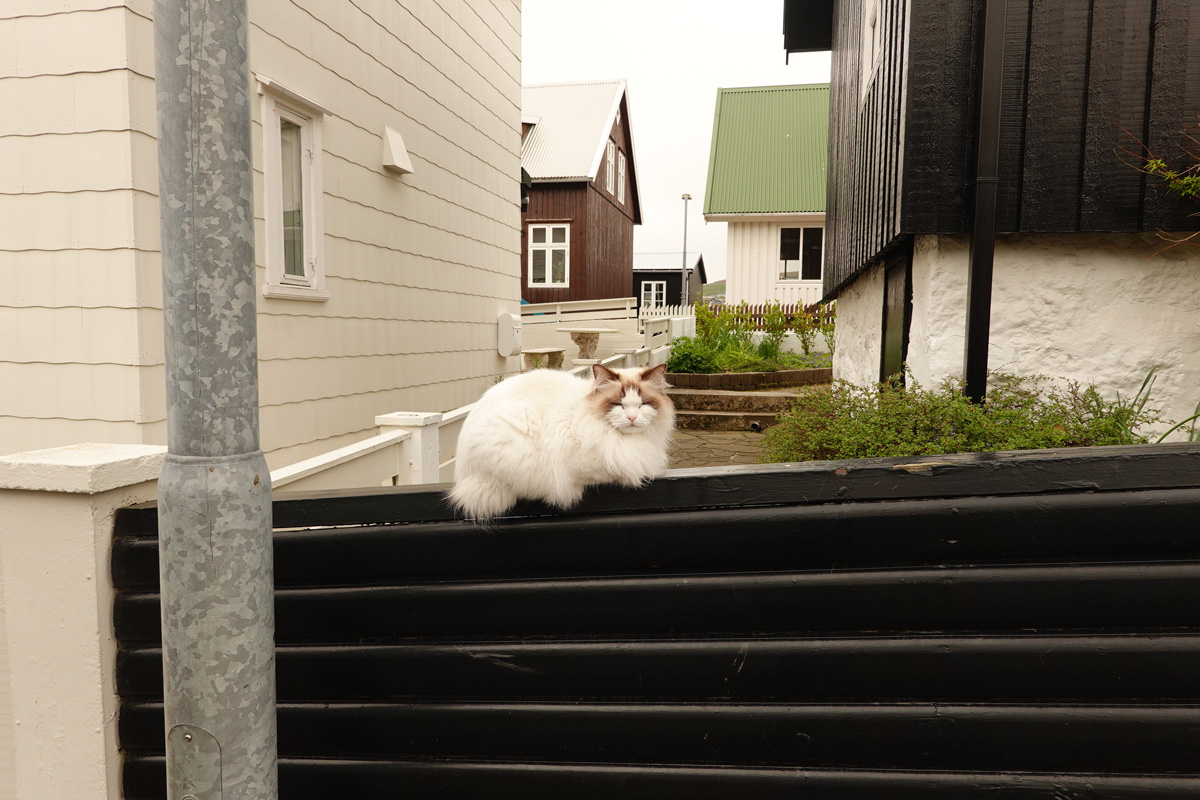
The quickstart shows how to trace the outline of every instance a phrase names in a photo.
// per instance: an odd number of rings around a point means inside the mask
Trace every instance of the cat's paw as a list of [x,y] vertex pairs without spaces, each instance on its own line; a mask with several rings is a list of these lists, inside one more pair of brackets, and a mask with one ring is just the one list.
[[515,493],[507,487],[492,481],[477,477],[466,477],[456,482],[449,494],[449,499],[465,518],[476,521],[485,522],[510,510],[517,500]]

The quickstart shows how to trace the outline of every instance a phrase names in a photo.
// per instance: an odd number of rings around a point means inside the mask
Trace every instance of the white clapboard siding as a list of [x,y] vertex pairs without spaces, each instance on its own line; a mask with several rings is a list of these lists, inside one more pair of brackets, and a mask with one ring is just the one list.
[[779,254],[779,231],[781,227],[818,226],[823,224],[823,214],[811,218],[793,219],[786,221],[729,221],[727,236],[727,266],[726,303],[735,305],[744,302],[755,305],[774,301],[784,304],[799,304],[810,305],[822,299],[821,281],[777,281]]
[[[519,300],[520,6],[512,0],[466,0],[452,7],[422,2],[328,4],[322,0],[249,0],[251,71],[322,105],[322,152],[326,302],[263,298],[266,270],[262,105],[256,90],[252,96],[262,446],[273,469],[374,436],[374,417],[403,408],[441,411],[471,403],[498,377],[520,368],[496,352],[498,314],[515,311]],[[163,443],[164,401],[151,0],[10,0],[0,12],[0,42],[19,42],[17,49],[0,47],[0,107],[29,110],[0,117],[0,165],[20,165],[0,174],[0,334],[31,323],[46,335],[21,334],[0,357],[0,378],[69,396],[30,403],[34,389],[0,392],[0,434],[24,421],[34,434],[0,442],[0,453],[64,444],[79,432],[120,437],[101,440]],[[401,132],[415,171],[401,176],[384,170],[380,158],[385,125]]]
[[50,3],[17,0],[5,4],[0,26],[0,102],[7,111],[0,118],[0,296],[0,454],[91,441],[136,442],[163,440],[166,395],[163,383],[156,147],[154,138],[153,37],[150,2],[113,3],[72,0]]

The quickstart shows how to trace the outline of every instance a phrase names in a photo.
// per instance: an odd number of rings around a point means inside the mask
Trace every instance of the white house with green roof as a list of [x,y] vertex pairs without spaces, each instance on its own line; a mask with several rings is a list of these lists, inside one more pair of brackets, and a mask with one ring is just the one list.
[[768,302],[814,304],[822,297],[829,98],[829,84],[718,89],[704,209],[706,222],[728,222],[726,302],[758,304]]

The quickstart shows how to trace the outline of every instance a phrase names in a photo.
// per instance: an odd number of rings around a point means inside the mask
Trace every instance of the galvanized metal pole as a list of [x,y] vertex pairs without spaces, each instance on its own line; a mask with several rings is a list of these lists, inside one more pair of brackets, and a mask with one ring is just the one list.
[[680,197],[684,202],[683,245],[681,282],[682,288],[682,297],[681,306],[686,307],[690,304],[689,300],[690,296],[690,282],[687,267],[687,205],[691,198],[689,193],[685,193]]
[[159,483],[160,563],[169,800],[273,800],[277,795],[273,577],[269,472],[259,445],[250,104],[246,0],[154,0],[167,405],[168,452]]

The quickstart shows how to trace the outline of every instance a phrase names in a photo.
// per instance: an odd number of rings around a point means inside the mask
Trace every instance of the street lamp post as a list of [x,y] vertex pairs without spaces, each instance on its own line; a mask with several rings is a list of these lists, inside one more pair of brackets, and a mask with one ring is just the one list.
[[682,291],[681,306],[685,307],[689,305],[690,289],[690,284],[687,266],[687,205],[691,198],[690,194],[685,193],[680,197],[684,202],[683,246],[682,261]]

